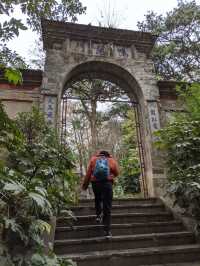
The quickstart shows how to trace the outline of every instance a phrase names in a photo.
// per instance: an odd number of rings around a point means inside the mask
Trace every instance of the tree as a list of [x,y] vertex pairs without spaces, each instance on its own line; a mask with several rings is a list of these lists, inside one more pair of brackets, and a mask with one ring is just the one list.
[[64,135],[65,140],[70,147],[73,151],[76,156],[77,161],[79,165],[77,170],[80,171],[80,175],[83,176],[84,173],[86,173],[87,166],[89,158],[91,154],[91,148],[90,146],[91,142],[90,127],[89,122],[82,109],[82,106],[80,102],[68,102],[68,108],[66,120],[66,126],[65,130]]
[[118,97],[121,93],[121,89],[116,85],[108,81],[97,79],[93,79],[89,77],[87,78],[73,83],[69,85],[69,89],[67,91],[67,95],[71,94],[72,96],[76,96],[80,99],[82,106],[82,113],[83,111],[86,117],[87,117],[90,124],[91,134],[91,148],[92,152],[96,151],[99,145],[98,144],[98,124],[101,120],[100,114],[97,110],[97,105],[98,101],[105,100],[114,99],[114,97]]
[[164,16],[165,15],[158,15],[152,11],[147,13],[145,21],[141,22],[138,22],[138,30],[151,32],[154,34],[158,35],[158,39],[153,51],[153,60],[155,65],[155,69],[159,79],[170,79],[192,81],[200,81],[200,56],[199,58],[200,50],[199,40],[200,32],[200,5],[196,4],[195,0],[190,1],[178,0],[178,6]]
[[124,12],[121,11],[123,10],[118,10],[116,6],[116,3],[112,5],[110,0],[106,0],[102,1],[102,7],[99,11],[100,15],[100,19],[98,21],[99,26],[111,28],[118,28],[121,23],[124,19]]
[[[79,168],[81,174],[86,172],[88,161],[90,157],[94,151],[92,146],[91,125],[83,107],[81,101],[77,102],[71,101],[69,100],[67,104],[68,108],[65,127],[66,125],[65,133],[63,134],[66,141],[71,148],[77,156],[78,170]],[[96,129],[97,133],[97,149],[104,149],[108,150],[118,159],[121,150],[121,123],[122,119],[117,115],[108,115],[113,112],[110,109],[111,105],[110,103],[103,107],[99,102],[98,106],[99,110],[96,111],[97,119]]]
[[42,41],[39,37],[35,42],[35,46],[30,49],[29,53],[29,57],[28,64],[30,65],[31,69],[37,69],[44,70],[45,58],[46,54],[44,50],[43,49]]
[[[81,2],[78,0],[60,0],[62,1],[50,0],[49,1],[43,0],[36,1],[30,0],[25,1],[23,0],[2,0],[0,4],[0,15],[7,15],[7,19],[4,19],[0,24],[0,68],[7,71],[7,68],[23,68],[27,66],[26,65],[23,59],[15,52],[10,50],[7,46],[7,42],[15,37],[19,35],[19,30],[26,30],[28,25],[34,31],[40,32],[41,28],[40,22],[42,18],[57,20],[66,21],[70,19],[75,22],[77,19],[77,14],[81,14],[85,12],[86,8],[82,6]],[[16,83],[21,80],[18,72],[16,72],[12,69],[12,73],[8,72],[5,73],[9,81],[13,81],[12,80]],[[26,20],[27,26],[23,23],[21,19],[16,19],[14,16],[14,11],[16,7],[20,8],[22,14],[26,16]]]
[[127,192],[133,193],[136,192],[140,192],[140,185],[139,181],[140,173],[140,161],[138,151],[138,145],[136,128],[135,121],[135,116],[133,108],[129,108],[129,109],[126,114],[126,119],[123,121],[122,126],[122,149],[123,151],[122,156],[120,162],[122,175],[121,182],[123,187],[126,193]]

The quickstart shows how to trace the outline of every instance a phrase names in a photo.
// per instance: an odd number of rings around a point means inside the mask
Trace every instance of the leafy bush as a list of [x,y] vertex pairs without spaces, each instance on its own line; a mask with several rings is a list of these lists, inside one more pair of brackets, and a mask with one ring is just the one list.
[[0,145],[1,149],[4,153],[4,157],[1,161],[0,172],[0,232],[2,236],[2,242],[0,246],[0,257],[1,265],[17,265],[31,266],[44,265],[69,265],[70,262],[60,262],[53,252],[51,247],[48,252],[44,252],[44,248],[43,237],[45,233],[49,233],[51,229],[49,220],[52,215],[57,215],[64,209],[67,211],[68,204],[76,198],[75,189],[77,180],[72,173],[73,165],[73,158],[69,149],[61,145],[58,137],[54,131],[46,125],[43,115],[35,108],[29,113],[24,113],[20,114],[15,123],[8,118],[3,109],[2,105],[0,105],[0,119],[3,123],[0,132]]
[[137,151],[136,149],[131,149],[131,147],[128,151],[127,157],[122,159],[120,162],[120,165],[122,169],[122,176],[119,177],[119,182],[122,186],[124,188],[124,192],[127,193],[136,193],[140,192],[140,184],[139,180],[140,174],[140,164],[138,156]]
[[127,118],[122,125],[123,138],[122,139],[123,144],[124,148],[126,151],[125,155],[120,161],[121,175],[119,178],[119,182],[124,190],[124,193],[136,193],[140,192],[140,184],[139,180],[140,174],[140,161],[138,151],[137,135],[135,123],[135,116],[134,111],[131,109],[127,111]]
[[199,206],[200,200],[200,84],[194,84],[183,90],[178,89],[180,95],[179,98],[181,103],[185,105],[185,112],[183,113],[176,114],[171,122],[167,126],[156,133],[160,139],[157,143],[157,146],[167,151],[167,161],[169,182],[170,182],[169,192],[175,196],[175,203],[186,210],[187,213],[200,220],[200,210]]
[[40,184],[47,190],[48,196],[54,211],[54,215],[58,215],[60,211],[68,205],[72,201],[76,200],[76,194],[74,189],[77,184],[77,178],[71,170],[73,169],[73,157],[71,151],[65,146],[60,144],[59,138],[53,130],[47,126],[41,113],[34,107],[31,113],[21,113],[16,121],[17,127],[21,130],[23,137],[23,144],[15,150],[12,150],[8,158],[8,166],[17,171],[18,175],[25,175],[29,182]]

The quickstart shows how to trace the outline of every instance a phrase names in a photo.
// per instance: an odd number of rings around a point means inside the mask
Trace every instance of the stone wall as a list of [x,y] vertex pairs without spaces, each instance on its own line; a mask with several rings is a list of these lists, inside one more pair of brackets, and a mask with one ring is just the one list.
[[[177,82],[173,81],[160,81],[156,84],[158,84],[159,92],[159,110],[160,124],[162,129],[172,117],[172,115],[176,112],[180,112],[184,111],[184,107],[178,103],[177,99],[176,86],[179,85],[183,85],[184,83]],[[157,154],[156,158],[158,158],[156,163],[157,167],[154,171],[154,181],[155,195],[158,196],[162,196],[164,195],[166,191],[167,179],[167,169],[165,163],[166,154],[163,152],[155,149],[155,153]]]
[[42,78],[42,71],[26,70],[22,71],[23,79],[23,83],[20,85],[16,85],[10,84],[5,80],[4,79],[2,75],[0,75],[0,99],[4,106],[4,107],[10,118],[15,118],[16,116],[19,112],[23,112],[30,111],[32,106],[34,105],[39,106],[41,98],[40,93],[41,89],[40,89]]

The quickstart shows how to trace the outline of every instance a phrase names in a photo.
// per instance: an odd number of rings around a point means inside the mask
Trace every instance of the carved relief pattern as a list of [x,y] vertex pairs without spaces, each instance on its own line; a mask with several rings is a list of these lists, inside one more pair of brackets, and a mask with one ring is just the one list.
[[70,47],[71,51],[78,53],[85,53],[85,42],[83,41],[77,41],[71,40],[70,43]]
[[101,44],[96,44],[95,46],[94,44],[95,54],[96,55],[101,56],[105,56],[105,45]]
[[129,56],[129,50],[128,49],[130,48],[124,47],[121,46],[120,48],[118,45],[117,50],[118,57],[128,58]]
[[68,40],[69,42],[68,48],[67,50],[65,46],[65,53],[74,53],[88,55],[90,52],[91,54],[92,55],[97,56],[112,57],[126,59],[134,57],[132,52],[131,47],[119,46],[115,45],[112,43],[106,43],[108,44],[102,43],[96,43],[92,41],[88,42],[82,41],[72,40]]

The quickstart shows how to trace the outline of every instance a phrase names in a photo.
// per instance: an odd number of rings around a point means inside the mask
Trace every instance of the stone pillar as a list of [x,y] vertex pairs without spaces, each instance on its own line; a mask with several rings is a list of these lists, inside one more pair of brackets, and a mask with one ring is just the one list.
[[155,100],[156,101],[149,101],[148,104],[149,121],[150,125],[152,144],[151,156],[152,158],[152,165],[153,179],[154,195],[157,196],[162,196],[165,194],[166,190],[166,184],[167,182],[165,170],[164,163],[165,160],[163,152],[159,150],[155,147],[155,142],[158,138],[154,135],[154,131],[155,132],[161,128],[160,123],[160,121],[159,102]]
[[[46,68],[43,77],[41,89],[41,110],[44,112],[45,118],[49,125],[55,128],[57,128],[58,118],[58,100],[59,90],[55,89],[58,87],[56,81],[56,79],[57,73],[52,74],[51,69],[52,68],[48,64],[44,67]],[[46,61],[50,60],[47,57]]]

